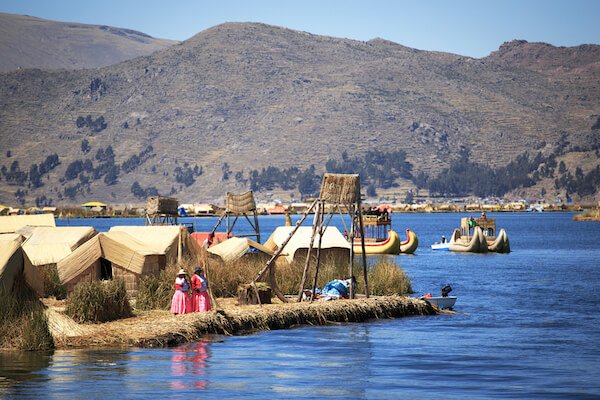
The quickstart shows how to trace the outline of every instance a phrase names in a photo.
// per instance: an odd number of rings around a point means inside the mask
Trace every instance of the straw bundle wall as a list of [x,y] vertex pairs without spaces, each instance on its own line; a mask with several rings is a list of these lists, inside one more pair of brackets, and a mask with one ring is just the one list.
[[95,236],[79,247],[69,255],[57,263],[58,274],[61,281],[67,287],[67,291],[71,292],[76,283],[83,281],[89,281],[98,279],[99,275],[99,260],[102,255],[99,237]]
[[158,196],[154,196],[148,198],[146,206],[146,213],[150,215],[161,214],[177,216],[178,213],[179,201],[175,198]]
[[244,213],[256,210],[256,205],[252,191],[249,191],[242,194],[237,195],[227,192],[226,197],[226,208],[228,212],[239,213]]
[[[23,271],[23,255],[21,247],[22,237],[19,235],[11,235],[7,237],[0,240],[0,290],[4,290],[8,294],[12,289],[15,278]],[[1,235],[0,236],[8,236],[10,235]]]
[[109,232],[100,234],[100,241],[102,252],[102,257],[114,264],[118,265],[125,269],[138,274],[143,274],[145,267],[146,257],[152,254],[152,251],[128,234],[123,232]]
[[127,293],[130,297],[136,297],[139,290],[141,281],[144,276],[155,276],[159,275],[164,266],[161,260],[162,256],[156,255],[152,256],[147,256],[145,260],[144,273],[140,274],[133,272],[117,264],[113,263],[112,267],[113,279],[123,279]]
[[320,195],[321,199],[329,203],[338,204],[349,204],[356,203],[360,198],[360,180],[358,174],[334,174],[326,173],[323,177]]

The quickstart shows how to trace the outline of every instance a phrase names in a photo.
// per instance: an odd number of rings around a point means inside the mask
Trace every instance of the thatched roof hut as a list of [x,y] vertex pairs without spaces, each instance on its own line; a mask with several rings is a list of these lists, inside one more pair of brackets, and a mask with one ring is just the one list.
[[60,260],[57,264],[57,270],[59,278],[61,282],[69,293],[73,291],[75,285],[81,282],[88,282],[96,280],[101,277],[101,249],[98,234],[80,246],[68,255]]
[[212,246],[207,250],[209,254],[219,257],[223,262],[231,262],[240,258],[253,248],[270,255],[273,255],[273,251],[265,246],[247,238],[232,237],[225,241]]
[[44,289],[45,275],[55,269],[59,276],[57,264],[83,244],[96,235],[96,231],[91,227],[27,227],[20,230],[27,238],[22,246],[24,254],[24,269],[27,282],[38,294],[42,295],[46,294]]
[[[350,244],[339,231],[336,227],[330,226],[326,228],[321,241],[321,256],[326,257],[335,256],[333,257],[349,260],[351,247]],[[312,227],[299,227],[299,228],[285,247],[284,252],[286,260],[291,263],[296,257],[305,258],[310,244],[312,233]],[[276,228],[265,244],[265,247],[274,250],[280,247],[295,227],[291,226],[283,226]],[[316,249],[319,243],[319,235],[317,234],[314,241],[313,248]]]
[[132,296],[136,296],[142,276],[151,275],[156,275],[165,267],[168,262],[176,259],[180,241],[181,227],[177,226],[118,226],[110,228],[109,232],[99,234],[100,245],[103,258],[111,264],[105,267],[110,269],[109,275],[115,278],[124,278],[128,293]]
[[54,216],[53,214],[36,214],[34,215],[18,215],[0,216],[0,233],[14,233],[26,226],[37,226],[54,227],[56,226]]

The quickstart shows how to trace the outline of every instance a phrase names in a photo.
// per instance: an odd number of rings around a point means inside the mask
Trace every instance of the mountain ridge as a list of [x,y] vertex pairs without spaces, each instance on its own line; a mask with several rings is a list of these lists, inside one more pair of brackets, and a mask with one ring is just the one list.
[[[110,202],[128,202],[136,199],[131,190],[133,183],[187,200],[221,198],[226,191],[247,191],[252,171],[270,167],[307,169],[313,164],[320,175],[327,161],[345,153],[360,157],[372,150],[405,152],[415,171],[434,177],[467,150],[474,161],[494,167],[503,167],[525,152],[555,154],[562,160],[573,173],[579,164],[588,172],[597,166],[598,130],[592,129],[600,112],[597,80],[582,82],[569,74],[548,76],[491,58],[476,59],[448,53],[423,51],[376,39],[366,42],[317,35],[263,24],[247,23],[226,23],[208,29],[179,44],[144,56],[99,69],[72,71],[23,70],[0,75],[0,147],[11,150],[11,157],[0,153],[0,164],[9,169],[14,160],[21,160],[23,171],[29,167],[24,160],[40,162],[55,151],[62,163],[45,175],[44,188],[17,187],[0,178],[0,199],[7,203],[18,189],[28,193],[17,198],[30,202],[43,194],[57,202],[76,202],[91,197]],[[119,166],[152,146],[152,155],[131,172],[117,174],[116,180],[105,185],[106,173],[94,181],[92,172],[84,170],[79,180],[65,180],[66,169],[75,161],[89,158],[97,169],[94,153],[111,145],[115,166]],[[416,189],[415,183],[399,178],[396,187],[381,193],[401,197],[410,189]],[[83,179],[81,184],[72,198],[65,191]],[[82,151],[84,139],[90,146],[89,154]]]
[[94,68],[114,64],[124,60],[151,53],[177,43],[176,41],[154,38],[144,33],[129,29],[69,22],[58,22],[25,15],[0,13],[0,67],[0,72],[7,72],[22,68],[66,69]]

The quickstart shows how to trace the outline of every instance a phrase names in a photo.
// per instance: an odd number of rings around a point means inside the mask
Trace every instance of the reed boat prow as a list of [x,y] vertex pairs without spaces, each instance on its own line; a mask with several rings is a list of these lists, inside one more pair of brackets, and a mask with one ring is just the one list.
[[406,229],[406,233],[407,239],[404,241],[400,243],[400,252],[404,254],[413,254],[416,250],[418,246],[418,238],[415,232],[409,229]]

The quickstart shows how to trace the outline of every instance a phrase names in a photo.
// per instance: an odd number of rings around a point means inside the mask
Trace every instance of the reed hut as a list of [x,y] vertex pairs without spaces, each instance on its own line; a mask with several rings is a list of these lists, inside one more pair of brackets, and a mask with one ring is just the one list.
[[215,256],[222,260],[224,263],[232,262],[242,257],[252,249],[255,249],[269,255],[273,255],[273,251],[265,246],[247,238],[232,237],[225,241],[212,246],[207,250],[210,255]]
[[[349,263],[351,245],[339,231],[336,227],[330,226],[325,229],[321,242],[321,257],[326,258],[334,258],[342,262]],[[312,236],[312,227],[308,226],[306,227],[299,227],[288,243],[286,245],[284,250],[285,256],[279,258],[285,258],[290,264],[296,259],[305,260]],[[280,247],[290,234],[295,227],[291,226],[281,226],[276,228],[265,244],[264,246],[273,251]],[[317,233],[314,240],[314,249],[319,242],[319,236]]]
[[23,271],[23,255],[21,245],[23,239],[21,235],[17,234],[0,234],[0,290],[4,290],[5,293],[10,292],[12,289],[15,278]]
[[130,296],[136,297],[142,276],[157,275],[167,264],[177,259],[181,241],[181,226],[117,226],[111,228],[108,232],[100,234],[100,243],[102,256],[104,264],[102,268],[109,277],[124,279],[127,291]]
[[95,230],[91,227],[25,227],[18,231],[27,238],[22,246],[24,254],[24,267],[26,282],[41,296],[47,295],[47,291],[44,286],[47,282],[48,276],[55,275],[61,276],[58,270],[58,263],[97,234]]
[[65,287],[67,293],[71,293],[79,282],[90,282],[102,278],[101,263],[101,249],[98,234],[81,245],[76,249],[57,263],[57,270],[60,281]]

